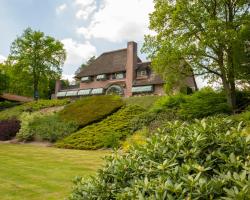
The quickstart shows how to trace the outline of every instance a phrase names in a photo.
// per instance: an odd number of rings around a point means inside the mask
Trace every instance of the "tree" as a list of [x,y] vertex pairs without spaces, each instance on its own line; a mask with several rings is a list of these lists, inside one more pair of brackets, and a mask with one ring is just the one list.
[[95,56],[91,56],[93,57],[90,57],[86,63],[81,64],[81,66],[76,70],[75,75],[76,75],[85,67],[89,65],[95,61],[96,57]]
[[16,70],[17,70],[16,76],[18,77],[19,72],[23,76],[31,79],[33,87],[32,91],[35,99],[38,99],[38,90],[43,88],[48,87],[50,79],[57,79],[61,76],[62,70],[62,66],[66,58],[66,53],[61,42],[49,36],[45,36],[43,32],[38,31],[34,31],[30,28],[27,28],[24,32],[22,36],[17,38],[11,45],[11,52],[8,59],[11,64],[10,66]]
[[8,87],[9,83],[9,78],[8,76],[3,69],[4,64],[0,63],[0,94],[4,91],[6,91]]
[[250,41],[249,37],[243,40],[242,33],[247,27],[250,27],[250,4],[249,0],[179,0],[175,1],[169,0],[154,0],[155,4],[155,8],[154,12],[150,14],[150,29],[156,32],[156,36],[145,36],[145,43],[143,48],[143,52],[149,53],[149,56],[152,60],[152,65],[155,70],[163,75],[167,79],[173,79],[169,82],[173,84],[178,80],[179,81],[192,70],[197,75],[202,75],[208,78],[212,81],[221,81],[227,97],[227,101],[231,108],[235,109],[236,104],[235,85],[236,78],[239,77],[239,65],[245,71],[247,66],[240,65],[237,58],[240,53],[244,54],[243,51],[238,51],[239,46],[235,44],[246,42],[246,40]]

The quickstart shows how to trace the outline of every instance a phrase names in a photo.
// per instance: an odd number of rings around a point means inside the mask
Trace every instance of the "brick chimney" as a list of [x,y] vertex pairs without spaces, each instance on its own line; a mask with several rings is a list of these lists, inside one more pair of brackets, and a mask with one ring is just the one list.
[[125,97],[133,96],[132,95],[132,91],[133,81],[135,80],[136,76],[136,72],[135,72],[137,64],[137,43],[136,43],[132,41],[127,43],[127,55],[126,72],[126,84]]
[[55,98],[57,94],[61,89],[61,80],[56,80],[55,89]]

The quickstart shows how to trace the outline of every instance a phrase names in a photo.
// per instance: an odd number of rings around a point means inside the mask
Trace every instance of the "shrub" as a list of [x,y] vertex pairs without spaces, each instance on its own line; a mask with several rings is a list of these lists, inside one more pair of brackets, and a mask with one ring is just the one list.
[[186,95],[179,93],[181,94],[178,94],[170,96],[166,96],[161,98],[157,101],[156,101],[151,110],[152,111],[157,113],[165,110],[166,109],[174,109],[176,110],[180,108],[180,105],[186,101]]
[[217,117],[201,120],[197,120],[192,124],[175,121],[166,125],[165,129],[152,136],[145,145],[133,147],[126,153],[116,153],[111,156],[106,158],[106,164],[104,168],[98,172],[97,176],[87,179],[78,177],[75,181],[74,189],[70,197],[71,200],[90,199],[178,199],[249,199],[250,193],[250,186],[249,182],[250,172],[250,136],[242,133],[242,124],[238,124],[226,118]]
[[116,111],[121,107],[122,107],[123,103],[120,97],[118,96],[112,96],[108,95],[110,96],[97,96],[85,97],[74,102],[65,107],[60,113],[59,111],[59,115],[63,120],[68,121],[73,121],[75,122],[81,127],[85,126],[91,123],[99,121],[112,113]]
[[18,134],[17,133],[17,138],[22,141],[30,141],[34,140],[39,141],[47,141],[54,142],[68,135],[77,130],[78,126],[73,122],[67,122],[63,121],[59,118],[57,114],[48,114],[34,113],[32,114],[26,113],[22,115],[22,125],[20,130]]
[[3,101],[1,102],[0,103],[0,111],[4,109],[9,108],[15,106],[19,105],[17,104],[19,103],[7,101]]
[[149,138],[149,130],[147,128],[143,128],[143,129],[137,131],[132,135],[126,138],[127,139],[123,142],[122,143],[122,147],[123,151],[126,151],[132,147],[130,146],[142,145],[146,144],[146,140],[148,136]]
[[20,127],[20,121],[13,119],[12,120],[8,120],[0,121],[0,140],[9,140],[16,136],[16,133],[19,131]]
[[135,105],[143,107],[145,109],[149,109],[153,106],[155,102],[161,98],[162,97],[158,96],[147,95],[145,96],[133,96],[128,98],[124,98],[124,102],[125,100],[126,105]]
[[16,106],[12,108],[8,109],[5,110],[0,112],[0,120],[4,120],[8,119],[19,118],[23,112],[32,112],[40,110],[44,108],[59,106],[61,106],[65,105],[69,103],[69,100],[67,99],[58,100],[60,99],[54,99],[52,100],[44,100],[34,101],[22,104],[23,105]]
[[214,91],[210,88],[205,88],[197,92],[192,95],[188,96],[185,97],[185,102],[180,103],[180,109],[178,110],[178,114],[180,118],[187,119],[202,118],[208,116],[225,113],[223,114],[228,114],[232,113],[227,103],[225,96],[222,92],[216,92]]
[[56,146],[61,148],[84,149],[97,149],[104,148],[117,147],[122,139],[124,139],[132,133],[131,128],[131,121],[135,116],[144,111],[143,108],[136,106],[132,105],[123,108],[118,111],[117,112],[98,123],[93,124],[85,127],[77,132],[72,134],[71,135],[56,143]]

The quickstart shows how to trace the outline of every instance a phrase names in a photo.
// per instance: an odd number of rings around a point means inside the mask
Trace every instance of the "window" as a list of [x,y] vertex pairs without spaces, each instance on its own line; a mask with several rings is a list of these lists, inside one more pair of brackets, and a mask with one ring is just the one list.
[[78,92],[78,96],[81,96],[90,95],[90,93],[91,89],[82,89],[84,90],[79,90]]
[[151,92],[153,91],[153,86],[152,85],[148,85],[146,86],[142,86],[132,87],[132,92],[135,93]]
[[74,91],[67,91],[66,95],[67,97],[70,96],[77,96],[78,91],[76,90]]
[[87,76],[89,77],[83,77],[81,78],[81,82],[90,82],[91,81],[91,77]]
[[97,75],[96,80],[106,80],[107,78],[106,74],[100,74],[102,75]]
[[121,79],[125,78],[125,73],[121,73],[123,72],[119,73],[112,74],[112,79]]
[[67,92],[59,92],[55,95],[58,97],[65,97],[66,93]]
[[147,76],[147,71],[145,70],[139,70],[141,71],[137,71],[137,77],[146,76]]
[[104,90],[103,88],[94,88],[96,89],[92,89],[91,94],[103,94]]

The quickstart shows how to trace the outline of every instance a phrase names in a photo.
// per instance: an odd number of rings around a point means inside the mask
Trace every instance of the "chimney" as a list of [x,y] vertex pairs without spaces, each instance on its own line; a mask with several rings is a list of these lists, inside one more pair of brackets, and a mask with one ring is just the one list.
[[132,96],[132,89],[133,83],[136,77],[136,73],[137,59],[137,43],[136,43],[132,41],[127,43],[127,55],[126,72],[126,87],[125,96],[127,97]]
[[61,80],[56,80],[55,89],[55,98],[57,94],[61,89]]

